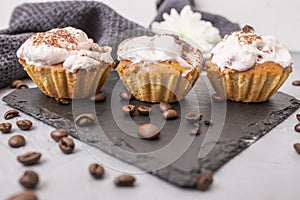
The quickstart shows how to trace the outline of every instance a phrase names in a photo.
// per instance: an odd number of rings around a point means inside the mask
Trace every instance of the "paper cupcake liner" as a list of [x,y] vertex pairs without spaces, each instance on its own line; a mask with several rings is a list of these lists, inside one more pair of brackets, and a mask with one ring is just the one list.
[[99,67],[92,71],[80,70],[75,73],[70,73],[63,69],[62,65],[36,67],[32,65],[27,65],[24,61],[20,60],[20,62],[24,67],[25,70],[31,78],[45,95],[59,99],[63,98],[74,99],[80,99],[92,96],[98,91],[100,90],[108,76],[113,65],[103,64],[103,66]]
[[216,92],[220,95],[225,97],[230,100],[240,102],[263,102],[268,100],[274,95],[287,79],[289,75],[292,71],[291,67],[284,68],[279,65],[271,62],[267,62],[262,64],[258,64],[251,69],[243,72],[239,72],[235,70],[225,69],[224,72],[217,71],[215,67],[208,66],[211,64],[206,65],[207,76]]

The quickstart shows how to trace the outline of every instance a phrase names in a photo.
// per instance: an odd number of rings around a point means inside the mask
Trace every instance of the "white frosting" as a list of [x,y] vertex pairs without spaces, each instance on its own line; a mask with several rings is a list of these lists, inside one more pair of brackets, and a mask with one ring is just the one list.
[[168,33],[173,32],[173,34],[178,34],[179,38],[191,43],[195,48],[199,48],[203,53],[204,57],[208,56],[210,51],[221,39],[218,29],[212,25],[212,23],[207,21],[201,20],[202,15],[198,12],[193,12],[190,6],[186,6],[181,10],[180,15],[175,9],[171,9],[170,15],[166,13],[163,14],[164,21],[160,22],[154,22],[151,26],[153,30],[157,33]]
[[264,36],[259,36],[254,33],[254,29],[249,26],[245,26],[242,30],[233,32],[229,35],[225,36],[223,40],[219,43],[216,46],[211,52],[212,56],[211,62],[215,64],[220,67],[222,72],[226,67],[240,71],[245,71],[253,67],[257,63],[261,64],[270,61],[279,64],[283,67],[287,67],[292,65],[293,61],[291,56],[288,50],[273,36],[268,35]]
[[134,63],[139,63],[141,62],[146,63],[150,63],[164,61],[174,61],[178,62],[182,66],[188,68],[197,67],[201,66],[202,60],[202,56],[200,51],[194,48],[185,42],[179,39],[172,35],[156,35],[152,37],[144,36],[134,38],[126,39],[119,45],[117,54],[119,60],[128,60]]
[[92,70],[101,65],[101,62],[109,63],[113,63],[113,60],[111,56],[111,48],[107,46],[103,47],[100,47],[82,31],[78,29],[71,27],[64,28],[53,29],[49,31],[40,33],[35,33],[18,49],[17,53],[17,57],[23,59],[26,63],[30,65],[41,66],[49,66],[62,63],[64,68],[69,72],[73,73],[80,69],[88,70]]

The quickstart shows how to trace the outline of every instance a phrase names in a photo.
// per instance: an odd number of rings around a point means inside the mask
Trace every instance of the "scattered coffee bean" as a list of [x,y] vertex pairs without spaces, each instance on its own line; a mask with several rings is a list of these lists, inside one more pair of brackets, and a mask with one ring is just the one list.
[[120,95],[121,99],[128,101],[133,99],[132,93],[131,95],[129,92],[125,91],[121,92]]
[[225,100],[225,98],[217,94],[213,94],[212,97],[212,99],[216,102],[224,102]]
[[57,142],[64,137],[68,137],[68,133],[67,130],[63,129],[58,129],[56,130],[55,130],[50,133],[51,138],[55,141]]
[[11,119],[17,116],[19,116],[19,112],[16,110],[11,110],[7,111],[4,115],[4,118],[7,120]]
[[96,120],[96,116],[94,114],[90,114],[88,113],[86,114],[82,114],[76,117],[75,119],[75,123],[79,126],[83,127],[92,125],[95,121]]
[[137,109],[140,115],[147,116],[149,115],[151,111],[151,107],[145,106],[139,106],[138,109]]
[[27,166],[37,164],[40,159],[42,155],[41,153],[35,152],[27,152],[27,153],[20,155],[17,157],[17,160],[24,165]]
[[22,82],[20,83],[19,83],[16,85],[16,89],[25,89],[30,87],[26,84],[27,83]]
[[22,130],[27,130],[31,129],[32,126],[32,122],[29,120],[18,120],[16,123],[18,127]]
[[300,132],[300,123],[299,123],[294,127],[296,128],[294,128],[296,132]]
[[9,133],[11,131],[12,125],[11,123],[1,123],[0,126],[0,131],[3,133]]
[[63,137],[63,138],[59,140],[59,147],[64,154],[71,154],[73,151],[75,147],[75,145],[73,139],[67,137]]
[[11,82],[10,87],[12,88],[16,88],[17,85],[21,83],[23,83],[23,81],[21,80],[15,80]]
[[292,82],[292,85],[296,86],[300,86],[300,80],[296,80]]
[[193,123],[201,121],[203,117],[203,114],[188,113],[185,117],[185,119],[189,122]]
[[157,139],[159,137],[160,133],[160,131],[157,126],[156,126],[152,124],[144,124],[139,127],[138,132],[139,136],[144,139]]
[[106,94],[102,92],[98,93],[90,98],[92,99],[90,100],[97,102],[104,102],[106,99]]
[[205,120],[204,123],[205,125],[209,125],[208,126],[213,124],[213,121],[211,120]]
[[71,102],[69,102],[71,101],[63,98],[59,99],[56,99],[57,102],[61,105],[70,105]]
[[135,180],[136,180],[134,176],[130,175],[121,175],[117,177],[114,182],[116,186],[123,187],[130,187],[134,186],[134,184]]
[[176,119],[178,116],[177,111],[173,109],[169,109],[163,112],[163,118],[168,119],[166,120]]
[[100,164],[94,163],[89,166],[89,171],[92,176],[96,179],[98,179],[102,178],[102,177],[104,173],[104,169]]
[[35,188],[39,181],[39,179],[38,174],[33,171],[29,170],[27,170],[19,180],[19,183],[24,187],[28,189],[32,189]]
[[14,135],[16,136],[12,136],[8,141],[9,146],[11,146],[13,148],[18,148],[24,146],[25,146],[26,142],[25,138],[23,136],[19,135]]
[[300,120],[300,114],[296,114],[296,117],[299,122]]
[[125,115],[129,115],[132,116],[134,114],[135,110],[135,106],[131,104],[127,105],[126,105],[122,107],[122,110]]
[[300,153],[300,143],[295,143],[293,146],[295,150],[299,155]]
[[195,187],[200,190],[202,191],[206,191],[209,188],[213,181],[213,173],[211,172],[205,172],[201,174],[200,174],[197,179],[196,182]]
[[26,191],[24,192],[22,192],[14,195],[8,198],[8,200],[38,200],[37,196],[32,192]]
[[189,133],[192,135],[200,135],[201,132],[201,128],[200,127],[196,127]]
[[159,104],[161,112],[164,112],[169,109],[172,109],[172,105],[168,103],[164,102],[160,102],[160,106]]

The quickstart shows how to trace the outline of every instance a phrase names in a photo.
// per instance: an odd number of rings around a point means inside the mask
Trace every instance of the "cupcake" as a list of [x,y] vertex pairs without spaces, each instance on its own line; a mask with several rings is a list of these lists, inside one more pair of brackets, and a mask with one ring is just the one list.
[[59,99],[65,98],[70,99],[82,99],[94,95],[103,85],[107,78],[114,63],[111,54],[111,48],[107,46],[103,47],[100,47],[81,30],[70,27],[58,28],[46,32],[36,33],[29,37],[23,45],[18,49],[17,54],[19,61],[23,66],[25,70],[31,78],[45,95]]
[[245,26],[240,31],[236,31],[224,37],[222,41],[216,45],[216,47],[212,49],[210,58],[205,65],[207,76],[216,92],[220,95],[230,100],[240,102],[263,102],[269,100],[272,96],[282,85],[286,80],[292,71],[292,58],[289,52],[285,47],[281,45],[275,37],[270,35],[260,36],[256,34],[253,28],[249,26]]
[[201,72],[202,56],[201,52],[177,37],[172,35],[163,34],[159,34],[152,37],[144,36],[126,39],[119,45],[117,54],[118,54],[119,63],[116,69],[127,90],[137,99],[141,101],[154,103],[161,102],[166,102],[171,103],[181,100],[191,90],[198,78]]

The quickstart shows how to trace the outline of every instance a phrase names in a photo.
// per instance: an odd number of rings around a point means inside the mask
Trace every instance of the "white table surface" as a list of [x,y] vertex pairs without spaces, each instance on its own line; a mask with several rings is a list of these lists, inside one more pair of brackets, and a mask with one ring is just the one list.
[[[26,169],[33,169],[40,175],[40,184],[35,191],[40,199],[48,200],[57,199],[141,199],[149,200],[162,199],[197,199],[214,200],[227,199],[242,200],[289,199],[300,199],[298,190],[300,181],[300,156],[296,154],[293,148],[293,144],[300,141],[300,135],[294,131],[294,126],[297,122],[294,114],[267,134],[257,142],[230,161],[215,173],[213,186],[206,192],[179,188],[168,183],[147,173],[136,174],[137,181],[135,188],[116,188],[113,183],[115,177],[126,170],[135,171],[136,168],[118,160],[92,147],[88,152],[86,145],[76,140],[76,148],[75,153],[68,155],[62,154],[57,145],[49,136],[53,128],[21,112],[19,117],[10,121],[14,123],[17,119],[29,119],[33,121],[34,125],[33,129],[27,132],[21,131],[14,125],[12,134],[0,134],[0,199],[4,199],[17,192],[24,191],[18,182],[19,178]],[[300,99],[300,87],[291,86],[291,82],[296,79],[300,79],[300,68],[300,54],[294,54],[294,71],[281,90]],[[25,151],[40,151],[43,155],[39,165],[30,167],[24,167],[16,161],[16,156]],[[96,161],[90,151],[97,152],[97,156],[105,164],[106,174],[102,180],[95,180],[88,174],[88,166]],[[11,149],[7,143],[9,137],[17,134],[23,135],[27,140],[26,146],[18,149]],[[4,103],[0,101],[0,122],[4,122],[3,113],[11,108]],[[8,88],[0,89],[0,99],[13,90]],[[34,84],[27,79],[28,84],[34,88]],[[111,165],[118,166],[118,169],[111,169]]]

